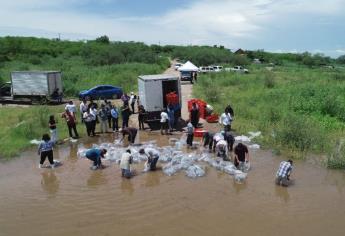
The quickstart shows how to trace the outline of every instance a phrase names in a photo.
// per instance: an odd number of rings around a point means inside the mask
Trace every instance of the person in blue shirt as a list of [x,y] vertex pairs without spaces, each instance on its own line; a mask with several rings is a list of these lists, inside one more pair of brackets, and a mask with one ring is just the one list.
[[114,105],[111,109],[112,124],[112,128],[113,132],[118,131],[119,131],[118,123],[119,113],[119,112],[116,106]]
[[48,156],[49,164],[50,162],[50,167],[53,168],[55,167],[53,156],[53,147],[55,143],[55,142],[51,140],[49,135],[47,134],[43,134],[42,139],[42,141],[39,145],[38,150],[38,155],[40,155],[40,161],[39,168],[42,168],[45,161]]
[[91,167],[94,171],[95,170],[99,168],[103,168],[103,166],[101,162],[101,158],[104,158],[104,156],[107,152],[107,150],[106,149],[92,148],[87,151],[85,155],[89,160],[93,161],[93,166]]

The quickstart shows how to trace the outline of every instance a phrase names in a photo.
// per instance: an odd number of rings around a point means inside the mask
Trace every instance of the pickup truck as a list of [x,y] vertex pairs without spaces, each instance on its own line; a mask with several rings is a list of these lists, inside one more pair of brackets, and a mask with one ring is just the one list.
[[249,70],[244,68],[241,66],[236,66],[232,68],[225,68],[225,71],[228,71],[240,73],[249,73]]

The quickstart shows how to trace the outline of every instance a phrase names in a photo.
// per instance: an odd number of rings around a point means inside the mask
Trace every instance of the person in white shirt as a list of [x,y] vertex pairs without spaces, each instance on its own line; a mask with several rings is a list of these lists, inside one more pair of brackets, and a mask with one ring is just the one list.
[[223,158],[224,161],[229,161],[228,154],[228,152],[227,141],[226,141],[223,139],[222,139],[218,141],[216,145],[216,150],[217,156]]
[[76,114],[77,109],[73,102],[74,101],[69,101],[69,103],[65,106],[65,110],[69,110],[70,113]]
[[216,149],[216,147],[217,143],[221,140],[224,140],[224,136],[220,133],[216,133],[215,135],[214,133],[213,140],[213,153]]
[[168,134],[169,122],[169,117],[166,111],[165,110],[161,112],[161,121],[160,119],[161,127],[161,133],[163,136],[163,130],[165,130],[165,134]]
[[91,132],[94,137],[95,135],[96,126],[97,120],[97,116],[98,112],[96,108],[93,105],[90,109],[90,113],[92,116]]
[[139,150],[139,153],[143,155],[144,154],[146,155],[148,159],[147,163],[149,166],[149,170],[151,171],[155,171],[156,169],[156,165],[159,158],[159,153],[156,149],[148,147],[147,148],[143,148]]
[[122,172],[122,177],[129,178],[131,178],[133,176],[133,172],[132,174],[130,166],[132,163],[132,157],[131,152],[128,148],[124,154],[123,152],[120,163],[120,167]]
[[226,109],[225,111],[221,116],[219,120],[219,123],[223,125],[224,127],[224,131],[227,132],[231,130],[231,124],[233,119],[232,118],[230,114]]
[[79,106],[79,110],[81,115],[81,120],[82,124],[84,122],[83,115],[86,111],[87,111],[88,107],[86,103],[86,101],[87,100],[83,99]]
[[137,97],[133,92],[131,92],[130,99],[130,103],[132,110],[132,114],[135,114],[135,107],[134,109]]

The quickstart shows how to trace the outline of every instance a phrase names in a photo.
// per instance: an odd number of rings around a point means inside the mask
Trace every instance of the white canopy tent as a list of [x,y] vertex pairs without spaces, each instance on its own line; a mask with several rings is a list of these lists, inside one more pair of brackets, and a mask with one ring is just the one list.
[[178,71],[185,72],[198,72],[199,70],[199,68],[194,65],[194,64],[189,61],[187,61],[184,65],[178,68]]

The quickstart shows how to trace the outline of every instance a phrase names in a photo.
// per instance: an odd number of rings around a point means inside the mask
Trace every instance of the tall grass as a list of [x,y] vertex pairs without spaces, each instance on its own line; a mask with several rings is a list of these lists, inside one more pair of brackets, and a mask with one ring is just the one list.
[[[2,118],[0,121],[0,158],[8,158],[17,155],[24,149],[31,146],[30,140],[35,139],[40,140],[43,133],[49,133],[48,122],[49,115],[54,115],[58,123],[57,126],[60,139],[68,137],[68,131],[64,120],[60,117],[64,107],[63,105],[51,107],[46,106],[22,107],[7,107],[1,108]],[[81,135],[85,135],[85,129],[82,124],[78,124],[78,131]]]
[[[235,110],[235,119],[233,126],[237,133],[246,133],[250,131],[259,130],[263,132],[261,143],[286,153],[291,154],[295,157],[304,157],[307,152],[326,153],[331,153],[340,137],[344,136],[345,118],[345,82],[338,73],[331,70],[315,69],[294,65],[275,67],[273,71],[267,71],[263,65],[250,68],[251,74],[222,73],[210,75],[206,74],[199,77],[200,82],[195,85],[194,95],[204,99],[215,107],[216,112],[221,113],[229,102]],[[337,156],[345,157],[345,151]]]

